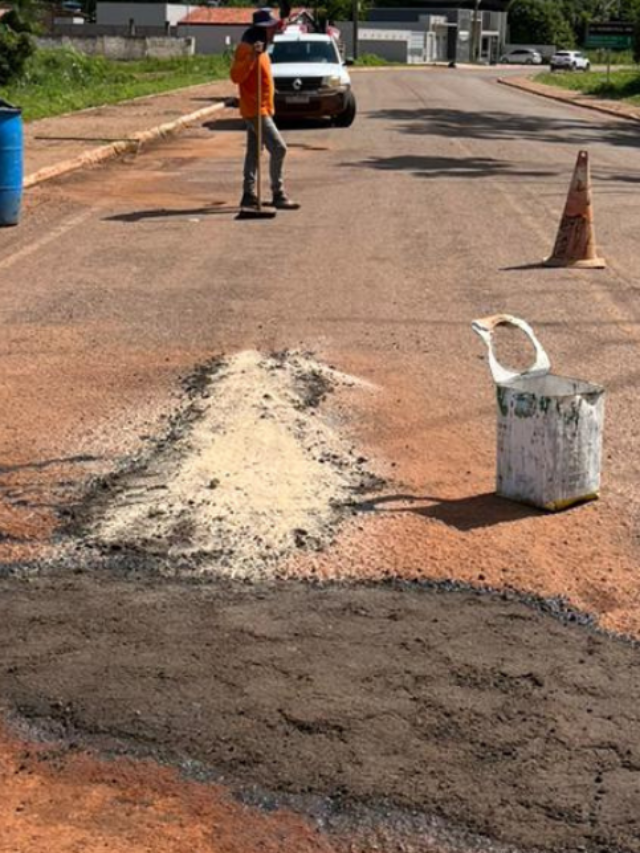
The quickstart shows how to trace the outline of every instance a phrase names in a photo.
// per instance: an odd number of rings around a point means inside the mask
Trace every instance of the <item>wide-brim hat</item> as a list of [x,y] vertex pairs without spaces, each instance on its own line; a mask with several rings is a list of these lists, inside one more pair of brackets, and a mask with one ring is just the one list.
[[279,24],[279,20],[273,17],[272,17],[270,8],[262,8],[253,13],[252,21],[254,26],[268,28],[276,26]]

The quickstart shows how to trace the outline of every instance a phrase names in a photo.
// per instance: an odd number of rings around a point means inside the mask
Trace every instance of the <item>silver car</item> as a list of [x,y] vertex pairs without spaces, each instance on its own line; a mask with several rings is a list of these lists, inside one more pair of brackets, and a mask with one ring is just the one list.
[[501,57],[501,63],[512,64],[541,65],[543,60],[540,53],[534,49],[524,48],[517,49],[514,49]]

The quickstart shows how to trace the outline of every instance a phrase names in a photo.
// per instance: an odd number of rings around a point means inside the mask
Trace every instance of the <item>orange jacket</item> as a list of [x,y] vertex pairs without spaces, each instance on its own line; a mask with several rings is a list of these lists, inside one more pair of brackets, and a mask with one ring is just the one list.
[[[251,44],[241,41],[236,50],[230,74],[232,81],[239,85],[240,103],[240,111],[242,116],[249,119],[257,117],[258,111],[258,83],[257,79],[258,67],[258,60]],[[261,102],[259,111],[261,116],[273,116],[275,111],[274,106],[274,86],[270,59],[266,53],[261,53],[259,57],[261,80]]]

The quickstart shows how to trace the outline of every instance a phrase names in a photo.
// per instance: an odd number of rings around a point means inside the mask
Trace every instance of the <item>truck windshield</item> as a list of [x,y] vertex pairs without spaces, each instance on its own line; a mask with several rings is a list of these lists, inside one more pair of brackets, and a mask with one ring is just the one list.
[[272,63],[339,63],[340,59],[334,44],[328,41],[275,41],[270,50],[270,56]]

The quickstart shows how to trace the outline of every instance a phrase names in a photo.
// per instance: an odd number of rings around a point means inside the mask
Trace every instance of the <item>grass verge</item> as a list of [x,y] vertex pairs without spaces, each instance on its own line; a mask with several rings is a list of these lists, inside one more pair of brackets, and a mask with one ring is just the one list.
[[69,49],[53,50],[38,50],[30,60],[21,79],[12,85],[0,89],[0,97],[22,107],[25,120],[29,121],[95,106],[111,104],[141,96],[154,94],[228,77],[229,61],[223,56],[198,56],[178,59],[125,62],[110,61],[102,57],[90,57]]
[[606,65],[608,60],[612,66],[624,65],[622,66],[630,66],[634,65],[633,50],[618,50],[609,52],[605,49],[601,48],[595,48],[593,49],[587,49],[582,51],[590,60],[593,65]]
[[640,70],[622,70],[612,72],[608,82],[606,73],[602,72],[573,73],[567,72],[545,73],[536,76],[535,80],[541,83],[580,92],[603,99],[624,100],[636,105],[640,105]]
[[381,67],[385,66],[398,65],[399,63],[389,61],[375,54],[364,53],[355,60],[354,65],[356,67]]

